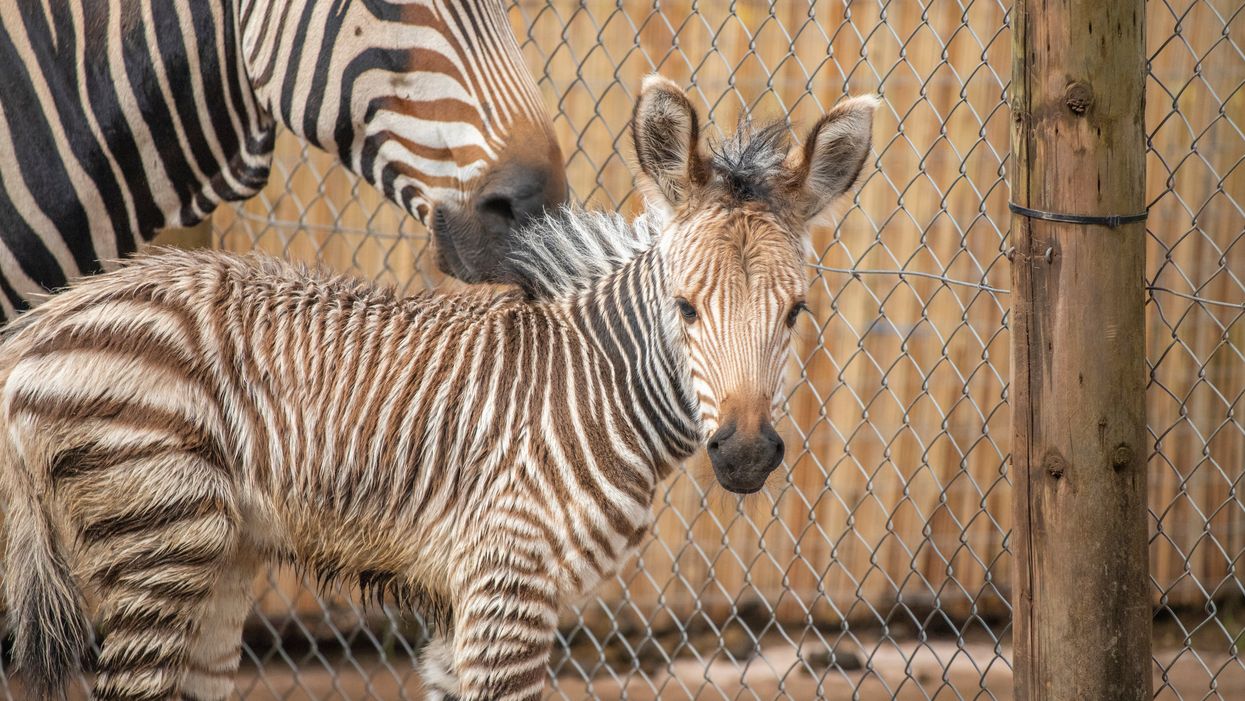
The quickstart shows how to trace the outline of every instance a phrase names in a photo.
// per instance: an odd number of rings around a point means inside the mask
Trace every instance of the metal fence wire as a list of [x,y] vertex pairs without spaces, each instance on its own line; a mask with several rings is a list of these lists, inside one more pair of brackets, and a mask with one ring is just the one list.
[[[792,447],[786,474],[762,497],[741,504],[710,491],[697,464],[675,477],[659,499],[656,534],[616,582],[567,613],[550,667],[551,698],[911,698],[998,698],[1010,696],[1008,412],[1006,94],[1010,56],[1007,5],[993,0],[931,2],[517,3],[511,17],[552,111],[576,196],[601,207],[636,210],[626,159],[626,118],[641,76],[655,69],[688,86],[714,136],[746,112],[808,124],[843,93],[877,92],[885,98],[871,170],[854,204],[833,228],[814,232],[814,322],[802,328],[782,429]],[[1245,459],[1245,430],[1236,412],[1245,389],[1244,246],[1245,154],[1241,8],[1229,2],[1152,2],[1149,7],[1149,332],[1152,542],[1158,697],[1224,699],[1245,691],[1245,670],[1236,648],[1242,629],[1243,504],[1235,492]],[[412,288],[438,284],[422,231],[324,157],[285,141],[273,190],[216,223],[222,245],[313,258]],[[372,621],[346,597],[318,597],[278,574],[259,604],[241,693],[258,697],[295,693],[418,697],[410,657],[420,630],[390,611]]]
[[[688,87],[712,138],[732,129],[740,113],[790,120],[795,137],[843,93],[878,92],[883,98],[864,187],[834,226],[813,232],[811,320],[801,322],[780,429],[789,444],[787,464],[763,494],[741,501],[712,488],[707,469],[695,460],[659,490],[656,527],[635,561],[607,586],[565,613],[549,667],[546,696],[555,699],[1011,699],[1009,408],[1009,218],[1007,210],[1009,4],[1001,0],[838,0],[759,2],[517,0],[510,15],[553,117],[575,196],[596,206],[634,212],[639,205],[627,166],[626,122],[642,76],[656,70]],[[1245,132],[1245,18],[1239,0],[1153,0],[1148,3],[1148,372],[1150,527],[1156,697],[1166,699],[1245,698],[1245,584],[1236,566],[1245,552],[1245,503],[1238,492],[1245,463]],[[414,663],[423,631],[418,620],[388,607],[363,609],[349,592],[319,592],[289,572],[276,571],[260,582],[237,691],[247,699],[423,698]],[[317,261],[413,290],[442,284],[423,228],[332,160],[286,135],[280,138],[271,186],[256,199],[213,216],[216,245]]]

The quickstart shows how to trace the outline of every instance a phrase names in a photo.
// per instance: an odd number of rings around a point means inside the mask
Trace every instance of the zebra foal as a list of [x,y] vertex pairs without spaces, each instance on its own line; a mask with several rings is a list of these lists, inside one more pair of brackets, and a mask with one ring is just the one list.
[[870,148],[873,98],[846,99],[816,124],[801,147],[788,149],[783,125],[741,131],[710,154],[700,148],[697,115],[682,90],[663,78],[646,79],[631,124],[641,183],[651,210],[631,225],[614,215],[569,210],[532,225],[511,253],[525,286],[403,298],[367,283],[300,270],[268,258],[180,252],[140,258],[113,273],[85,281],[18,320],[0,350],[2,466],[10,503],[7,596],[16,626],[16,658],[36,694],[57,694],[88,644],[80,583],[97,593],[103,637],[94,690],[97,699],[224,699],[232,685],[251,580],[264,563],[282,560],[388,592],[431,616],[438,631],[420,663],[431,699],[537,699],[560,605],[592,589],[619,566],[649,528],[656,484],[705,442],[719,483],[734,493],[755,493],[781,461],[784,445],[770,424],[790,335],[807,290],[802,243],[807,224],[853,186]]

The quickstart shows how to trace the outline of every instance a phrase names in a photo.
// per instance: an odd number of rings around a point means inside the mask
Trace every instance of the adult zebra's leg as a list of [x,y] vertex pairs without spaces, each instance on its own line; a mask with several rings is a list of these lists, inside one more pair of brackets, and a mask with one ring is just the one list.
[[218,586],[241,576],[229,570],[238,552],[239,520],[230,483],[225,472],[193,451],[136,451],[132,457],[105,465],[88,456],[79,466],[63,466],[78,476],[63,483],[73,493],[74,511],[81,515],[79,534],[90,578],[100,590],[99,614],[103,637],[92,697],[98,701],[151,701],[181,698],[188,671],[196,657],[196,644],[218,602]]
[[539,557],[540,548],[527,548],[510,532],[503,532],[493,541],[506,547],[476,558],[461,581],[460,594],[454,609],[454,668],[459,680],[461,701],[534,701],[540,698],[545,678],[545,670],[557,623],[557,589],[549,574],[549,563]]

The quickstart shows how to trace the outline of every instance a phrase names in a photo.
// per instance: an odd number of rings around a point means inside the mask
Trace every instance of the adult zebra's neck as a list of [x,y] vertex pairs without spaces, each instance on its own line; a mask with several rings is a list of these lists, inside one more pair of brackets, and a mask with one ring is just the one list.
[[563,308],[589,346],[595,350],[607,371],[597,375],[607,386],[601,396],[617,396],[620,421],[638,437],[646,449],[646,459],[654,465],[659,479],[696,450],[703,438],[684,350],[680,346],[678,322],[666,291],[664,265],[659,248],[654,245],[597,282],[562,302]]
[[186,3],[62,2],[0,2],[0,113],[0,228],[6,249],[0,269],[6,316],[36,293],[58,288],[74,277],[103,269],[101,262],[129,254],[162,227],[194,225],[221,202],[252,196],[267,181],[273,126],[244,83],[234,0],[207,0]]
[[[556,151],[541,98],[529,76],[501,3],[481,0],[320,2],[313,0],[238,0],[243,48],[250,84],[262,105],[280,122],[310,143],[331,153],[391,199],[426,221],[434,203],[461,203],[472,184],[520,140]],[[538,162],[549,155],[532,156]]]

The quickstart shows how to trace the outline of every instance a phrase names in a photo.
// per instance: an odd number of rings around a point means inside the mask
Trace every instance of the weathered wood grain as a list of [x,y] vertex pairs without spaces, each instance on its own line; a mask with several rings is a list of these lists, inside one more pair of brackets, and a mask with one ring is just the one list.
[[[1015,579],[1013,599],[1016,697],[1022,700],[1139,700],[1152,698],[1146,497],[1144,273],[1145,269],[1145,224],[1137,223],[1113,228],[1042,221],[1013,217],[1013,454]],[[1131,214],[1145,210],[1144,47],[1144,3],[1140,0],[1018,0],[1013,9],[1012,198],[1020,205],[1049,211],[1089,215]]]

